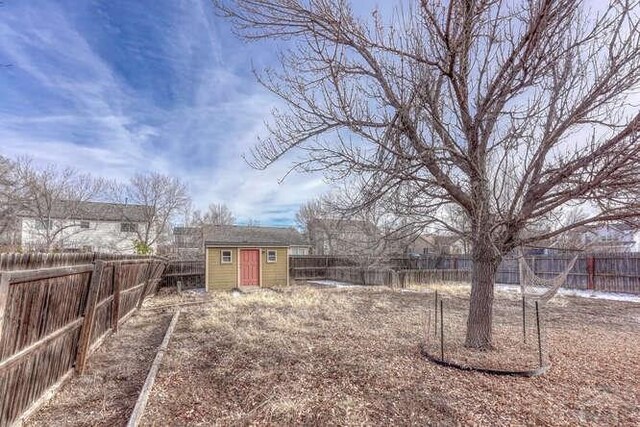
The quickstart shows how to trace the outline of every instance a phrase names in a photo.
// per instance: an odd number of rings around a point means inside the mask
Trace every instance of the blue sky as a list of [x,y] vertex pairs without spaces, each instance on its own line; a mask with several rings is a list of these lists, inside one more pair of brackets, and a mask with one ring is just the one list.
[[107,178],[125,180],[135,172],[152,170],[179,176],[188,183],[196,207],[203,208],[210,202],[226,203],[241,221],[255,218],[263,224],[292,225],[298,204],[328,189],[320,176],[292,174],[281,184],[277,182],[289,169],[286,160],[264,171],[255,171],[245,164],[241,157],[254,143],[277,100],[256,83],[251,70],[252,64],[259,68],[276,58],[269,45],[247,44],[232,35],[228,23],[215,16],[209,0],[86,0],[5,0],[0,8],[0,64],[10,64],[0,69],[0,153],[10,157],[29,155],[40,163],[52,162]]

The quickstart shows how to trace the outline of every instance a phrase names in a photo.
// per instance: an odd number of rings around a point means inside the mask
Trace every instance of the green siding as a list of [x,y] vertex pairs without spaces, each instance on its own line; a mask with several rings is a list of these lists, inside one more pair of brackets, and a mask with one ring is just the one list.
[[[237,286],[238,264],[237,265],[238,259],[237,258],[238,252],[236,248],[207,248],[207,290],[226,290],[231,289]],[[232,262],[228,264],[221,264],[221,250],[232,250]]]
[[[288,262],[288,249],[285,247],[281,247],[277,248],[264,248],[262,255],[262,286],[286,286],[287,282],[288,270],[287,266]],[[267,250],[277,250],[277,261],[274,263],[267,263]]]
[[[228,290],[237,286],[238,280],[238,256],[240,248],[235,247],[231,248],[214,248],[207,248],[207,290]],[[288,275],[288,247],[260,247],[261,265],[261,282],[262,286],[286,286]],[[232,263],[228,264],[221,264],[221,250],[232,250]],[[277,261],[270,263],[267,262],[267,250],[277,250]]]

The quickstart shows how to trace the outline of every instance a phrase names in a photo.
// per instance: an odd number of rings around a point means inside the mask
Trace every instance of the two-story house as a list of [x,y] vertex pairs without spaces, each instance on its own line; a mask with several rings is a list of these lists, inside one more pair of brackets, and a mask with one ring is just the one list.
[[14,235],[18,235],[18,241],[12,243],[24,250],[94,251],[130,254],[135,252],[134,243],[145,233],[148,221],[150,207],[141,205],[81,201],[56,201],[45,207],[28,207],[20,211],[16,216]]
[[638,227],[625,223],[608,223],[606,224],[591,226],[587,226],[581,229],[582,244],[589,247],[591,251],[610,252],[628,252],[633,250],[636,244],[635,239],[635,234]]

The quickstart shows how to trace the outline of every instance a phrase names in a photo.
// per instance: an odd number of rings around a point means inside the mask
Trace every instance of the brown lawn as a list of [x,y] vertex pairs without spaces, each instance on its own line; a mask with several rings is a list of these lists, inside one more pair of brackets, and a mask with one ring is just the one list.
[[142,386],[170,320],[170,314],[144,311],[136,314],[119,328],[119,332],[111,336],[89,358],[87,369],[84,375],[72,377],[57,394],[27,420],[27,426],[114,426],[125,425],[135,404]]
[[[427,309],[433,302],[431,292],[402,292],[379,288],[320,289],[298,285],[282,291],[258,290],[242,294],[223,293],[181,297],[182,301],[206,300],[205,304],[185,306],[146,408],[143,425],[408,425],[456,424],[474,425],[640,425],[640,304],[565,297],[559,297],[545,310],[547,346],[552,367],[545,376],[534,378],[501,377],[440,367],[422,358],[419,348],[424,332]],[[499,299],[496,314],[505,318],[503,323],[517,333],[519,301],[513,297]],[[457,325],[464,325],[464,294],[458,290],[448,294],[446,315]],[[169,304],[176,299],[167,298],[154,304]],[[499,352],[494,359],[506,363]],[[451,337],[457,327],[449,325]],[[442,287],[441,294],[454,288]],[[495,357],[482,355],[484,361]]]

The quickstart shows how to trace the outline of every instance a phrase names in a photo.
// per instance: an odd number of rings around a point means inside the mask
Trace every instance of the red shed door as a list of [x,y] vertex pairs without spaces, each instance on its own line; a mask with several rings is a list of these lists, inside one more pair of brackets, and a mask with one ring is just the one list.
[[255,250],[240,250],[240,284],[243,286],[255,286],[259,285],[259,250]]

